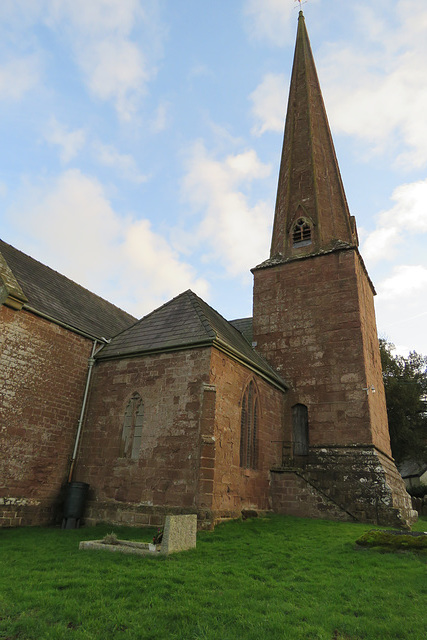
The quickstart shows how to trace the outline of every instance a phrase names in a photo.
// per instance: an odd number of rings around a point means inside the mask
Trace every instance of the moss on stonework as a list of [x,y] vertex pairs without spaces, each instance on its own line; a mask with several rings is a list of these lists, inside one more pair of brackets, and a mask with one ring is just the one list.
[[372,529],[364,534],[355,541],[357,545],[365,547],[374,547],[394,551],[423,551],[427,552],[427,534],[420,532],[410,532],[379,530]]

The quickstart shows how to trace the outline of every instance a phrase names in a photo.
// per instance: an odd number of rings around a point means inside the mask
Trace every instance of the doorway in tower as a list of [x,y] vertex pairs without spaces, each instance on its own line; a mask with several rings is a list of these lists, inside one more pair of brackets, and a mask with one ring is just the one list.
[[309,451],[309,437],[308,414],[307,406],[302,404],[297,404],[292,407],[293,453],[294,458],[300,456],[307,456]]

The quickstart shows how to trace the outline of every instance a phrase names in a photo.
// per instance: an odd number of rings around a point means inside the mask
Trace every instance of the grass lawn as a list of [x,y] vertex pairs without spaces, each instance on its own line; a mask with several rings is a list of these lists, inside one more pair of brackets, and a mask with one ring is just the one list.
[[[128,556],[98,551],[78,551],[79,540],[101,538],[114,529],[119,538],[149,541],[154,530],[104,526],[74,530],[27,528],[0,531],[0,639],[49,640],[59,639],[82,640],[138,639],[167,640],[292,640],[296,639],[355,640],[427,639],[427,553],[379,553],[373,550],[355,550],[355,540],[372,526],[273,516],[268,518],[225,523],[214,531],[198,533],[197,549],[162,558]],[[427,519],[423,518],[416,525],[416,530],[427,530]]]

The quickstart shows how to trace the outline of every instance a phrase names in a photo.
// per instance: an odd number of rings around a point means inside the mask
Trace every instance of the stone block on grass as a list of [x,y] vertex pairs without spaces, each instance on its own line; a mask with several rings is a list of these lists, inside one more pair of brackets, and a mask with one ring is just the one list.
[[161,547],[161,554],[167,554],[187,550],[196,547],[197,517],[196,513],[186,515],[168,515],[166,516]]

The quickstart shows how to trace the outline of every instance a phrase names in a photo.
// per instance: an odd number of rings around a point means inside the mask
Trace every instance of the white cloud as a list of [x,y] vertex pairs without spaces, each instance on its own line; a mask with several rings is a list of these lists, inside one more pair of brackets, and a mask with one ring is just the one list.
[[139,172],[134,158],[129,154],[122,154],[113,145],[105,145],[97,141],[93,146],[97,160],[102,164],[116,169],[120,172],[122,176],[136,183],[142,183],[148,180],[149,177]]
[[377,15],[375,6],[355,8],[360,26],[354,44],[338,43],[329,46],[326,54],[319,61],[319,71],[331,121],[335,131],[359,137],[368,143],[374,152],[383,152],[389,150],[398,155],[397,162],[403,168],[419,167],[427,164],[427,93],[424,88],[427,84],[427,41],[425,34],[427,19],[427,10],[423,4],[412,0],[403,0],[390,6],[388,16],[396,19],[394,24]]
[[295,4],[291,2],[285,2],[282,0],[245,0],[244,7],[244,13],[247,19],[247,26],[250,36],[259,40],[265,40],[274,45],[279,46],[283,46],[291,41],[294,35],[293,23],[294,11]]
[[156,71],[154,60],[159,54],[163,37],[156,15],[157,0],[148,4],[135,0],[56,0],[46,0],[46,8],[44,14],[44,22],[51,28],[66,34],[77,61],[83,72],[87,86],[92,94],[103,101],[112,101],[120,118],[126,121],[131,120],[137,111],[141,97],[144,93],[148,82],[154,75]]
[[252,103],[252,112],[257,122],[252,131],[255,135],[261,135],[267,131],[278,132],[283,132],[284,128],[284,115],[286,108],[286,91],[287,83],[283,74],[277,74],[269,73],[264,76],[262,81],[250,95],[250,99]]
[[192,267],[181,260],[179,254],[158,234],[152,229],[148,220],[123,219],[116,213],[101,184],[96,179],[83,175],[79,170],[68,170],[51,182],[45,182],[37,187],[27,188],[26,197],[10,212],[12,220],[28,233],[37,245],[42,261],[86,287],[138,316],[145,314],[169,298],[190,287],[204,297],[208,292],[207,283],[196,275]]
[[9,60],[0,64],[0,100],[7,100],[18,101],[38,84],[40,77],[40,60],[36,54]]
[[139,99],[145,87],[145,83],[150,79],[151,75],[142,52],[134,43],[121,39],[114,40],[102,40],[86,45],[83,51],[78,54],[80,64],[87,78],[87,84],[94,95],[104,100],[112,100],[121,119],[128,121],[136,114]]
[[217,260],[224,265],[232,276],[247,274],[249,269],[267,257],[270,234],[271,208],[268,203],[260,201],[250,205],[242,187],[255,179],[262,179],[269,175],[271,167],[262,163],[253,150],[235,155],[230,155],[221,161],[209,156],[203,144],[199,142],[193,146],[188,163],[188,171],[183,184],[183,195],[196,211],[201,212],[203,218],[195,234],[196,241],[205,249],[205,260]]
[[386,330],[387,338],[396,344],[399,353],[407,352],[415,348],[418,352],[427,354],[427,343],[425,330],[427,315],[427,265],[417,264],[419,265],[403,265],[395,266],[390,274],[377,285],[376,311],[380,335]]
[[86,136],[85,131],[82,129],[71,131],[65,126],[61,124],[54,118],[52,118],[49,123],[45,136],[47,141],[60,147],[60,156],[61,162],[65,164],[69,162],[80,152],[84,145]]
[[[126,262],[132,268],[132,284],[143,275],[146,280],[145,289],[152,289],[155,293],[156,297],[166,299],[188,288],[193,288],[202,298],[208,294],[208,286],[205,280],[196,276],[192,267],[180,260],[177,252],[173,251],[167,241],[163,237],[152,230],[150,220],[139,220],[128,226],[125,233],[125,241],[123,247],[123,252]],[[139,286],[142,295],[144,287]]]
[[381,213],[377,217],[377,228],[366,237],[362,252],[367,261],[372,264],[381,260],[389,260],[396,257],[398,246],[407,238],[427,233],[427,178],[426,180],[402,185],[396,188],[392,195],[395,205],[390,209]]
[[169,126],[170,120],[170,110],[171,104],[166,101],[162,101],[158,106],[153,119],[150,125],[150,130],[155,133],[158,133],[165,130]]
[[137,19],[143,15],[143,11],[140,0],[90,0],[90,3],[86,0],[47,0],[46,4],[49,11],[45,21],[52,23],[64,19],[69,19],[80,29],[90,33],[94,36],[102,35],[106,32],[117,32],[126,36],[132,29]]
[[[51,30],[69,55],[74,59],[83,75],[84,82],[91,94],[100,100],[112,102],[120,119],[125,121],[132,119],[138,110],[141,98],[147,89],[147,84],[155,75],[157,61],[161,54],[165,31],[159,19],[159,0],[1,0],[0,5],[0,28],[3,39],[10,39],[14,48],[22,46],[16,36],[20,32],[23,42],[28,40],[27,48],[37,46],[43,49],[45,40],[32,29],[38,24]],[[38,74],[36,57],[28,57],[8,62],[0,72],[0,96],[19,97],[36,83]]]
[[378,287],[378,293],[381,298],[385,300],[394,300],[399,299],[400,304],[404,298],[412,298],[417,295],[424,294],[423,299],[427,301],[427,267],[420,265],[400,265],[393,268],[393,274],[382,281]]

